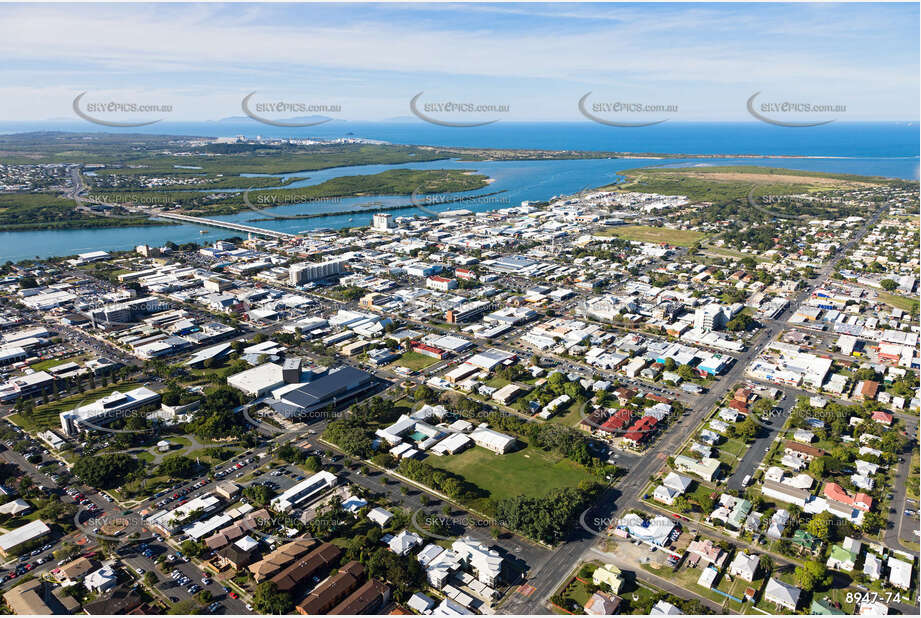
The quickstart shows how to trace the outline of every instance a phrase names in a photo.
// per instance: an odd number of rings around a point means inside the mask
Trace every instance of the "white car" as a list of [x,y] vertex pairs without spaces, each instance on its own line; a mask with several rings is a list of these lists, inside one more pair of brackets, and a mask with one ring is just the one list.
[[134,567],[134,569],[138,575],[143,575],[145,572],[146,571],[142,568],[138,567]]

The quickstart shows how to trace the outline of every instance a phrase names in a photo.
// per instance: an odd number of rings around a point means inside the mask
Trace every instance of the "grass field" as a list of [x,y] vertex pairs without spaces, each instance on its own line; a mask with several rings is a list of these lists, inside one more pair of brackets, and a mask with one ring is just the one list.
[[594,478],[577,464],[536,448],[527,447],[514,453],[499,455],[477,446],[457,455],[437,456],[425,460],[432,465],[461,475],[468,481],[489,492],[492,498],[501,499],[519,495],[542,496],[557,488],[578,486],[579,481]]
[[707,235],[701,232],[682,230],[678,230],[667,228],[636,225],[620,226],[602,231],[599,235],[617,236],[623,239],[655,243],[666,243],[677,246],[691,246]]
[[886,292],[880,291],[878,295],[879,300],[896,308],[905,311],[912,311],[917,303],[917,299],[912,298]]
[[437,362],[437,359],[424,355],[414,351],[408,351],[403,354],[399,360],[395,361],[395,364],[405,367],[414,371],[419,371]]
[[28,416],[18,413],[10,416],[9,419],[30,433],[41,431],[54,427],[60,427],[59,413],[70,410],[79,405],[95,401],[117,390],[125,391],[139,387],[140,383],[131,382],[118,384],[70,396],[50,403],[46,405],[38,405]]

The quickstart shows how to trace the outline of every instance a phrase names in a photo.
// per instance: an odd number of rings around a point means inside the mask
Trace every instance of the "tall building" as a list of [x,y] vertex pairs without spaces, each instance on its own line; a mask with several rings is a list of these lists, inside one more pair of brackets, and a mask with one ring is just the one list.
[[335,275],[344,273],[344,261],[340,260],[331,260],[324,262],[317,263],[311,262],[305,262],[292,265],[289,270],[289,283],[292,285],[298,285],[307,282],[319,280]]
[[375,213],[373,217],[372,225],[373,229],[385,231],[390,230],[395,228],[392,215],[385,213]]
[[712,303],[697,309],[694,316],[694,327],[705,332],[719,330],[726,324],[726,314],[718,304]]

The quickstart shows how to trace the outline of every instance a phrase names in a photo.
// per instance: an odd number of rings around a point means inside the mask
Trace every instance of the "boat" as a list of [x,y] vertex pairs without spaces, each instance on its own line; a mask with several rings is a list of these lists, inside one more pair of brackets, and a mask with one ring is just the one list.
[[202,234],[207,234],[210,232],[207,230],[199,230],[199,233]]

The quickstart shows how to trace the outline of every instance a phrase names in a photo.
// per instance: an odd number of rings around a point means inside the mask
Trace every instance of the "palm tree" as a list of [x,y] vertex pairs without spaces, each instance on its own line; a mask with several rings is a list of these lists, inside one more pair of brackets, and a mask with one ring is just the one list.
[[766,577],[771,575],[774,567],[773,560],[770,556],[766,554],[762,554],[759,559],[759,566],[763,572]]

